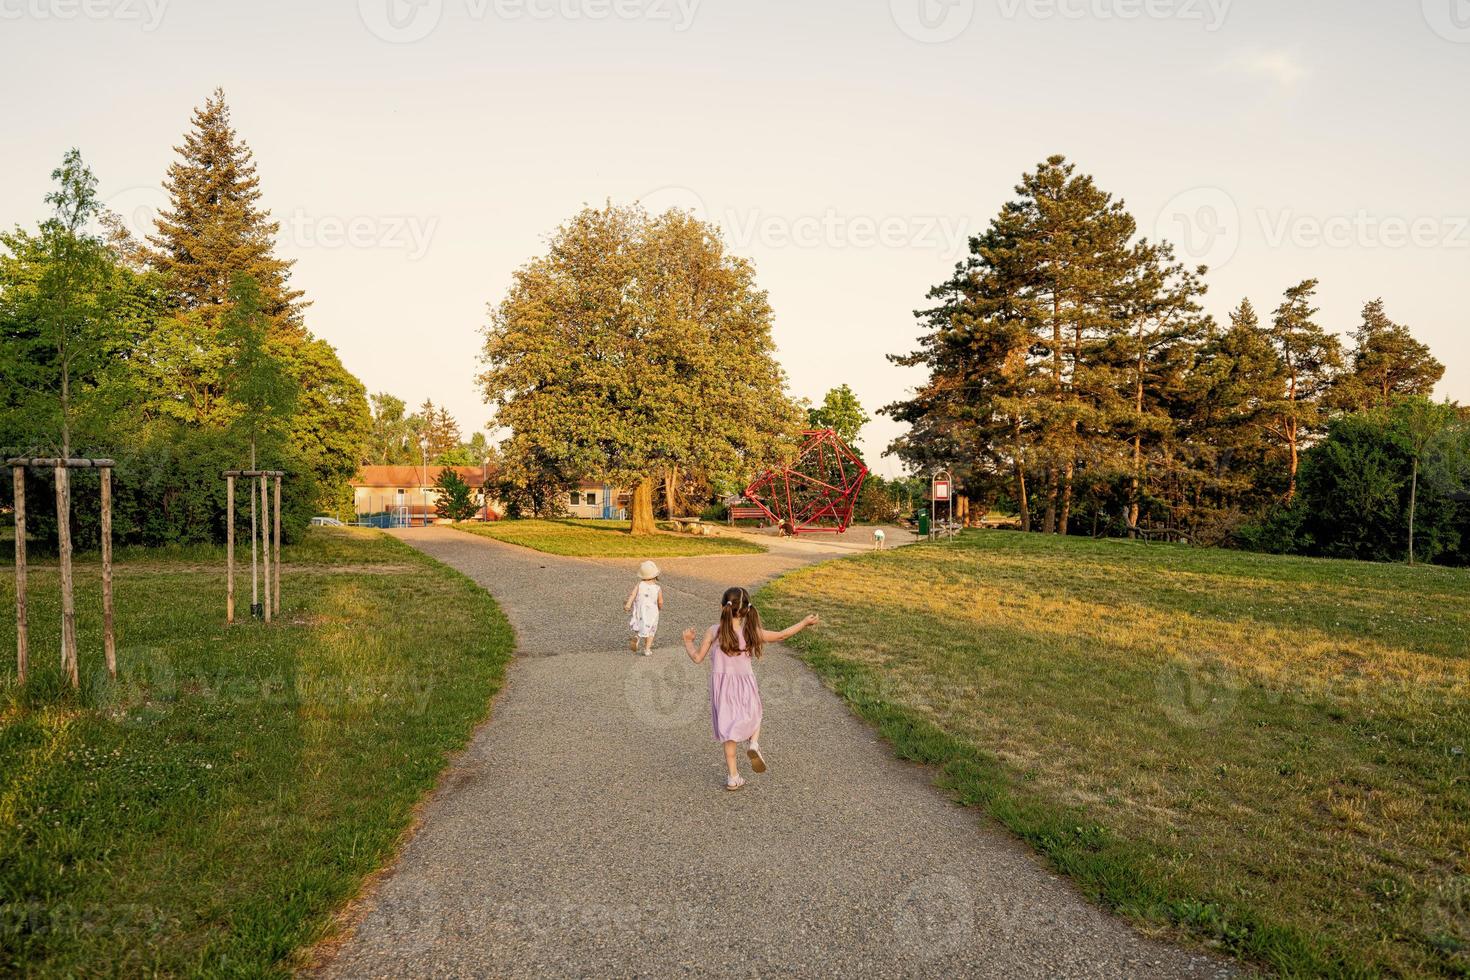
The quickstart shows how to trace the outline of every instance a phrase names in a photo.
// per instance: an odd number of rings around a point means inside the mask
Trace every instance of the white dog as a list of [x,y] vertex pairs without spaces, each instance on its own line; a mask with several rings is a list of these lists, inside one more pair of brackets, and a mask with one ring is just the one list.
[[885,550],[886,534],[883,529],[878,528],[873,531],[873,540],[875,550]]

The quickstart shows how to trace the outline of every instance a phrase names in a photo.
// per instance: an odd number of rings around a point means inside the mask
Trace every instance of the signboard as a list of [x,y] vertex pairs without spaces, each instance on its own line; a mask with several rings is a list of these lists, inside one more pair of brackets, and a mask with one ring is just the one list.
[[937,479],[932,484],[933,489],[932,498],[935,501],[948,501],[950,498],[950,484],[947,480]]

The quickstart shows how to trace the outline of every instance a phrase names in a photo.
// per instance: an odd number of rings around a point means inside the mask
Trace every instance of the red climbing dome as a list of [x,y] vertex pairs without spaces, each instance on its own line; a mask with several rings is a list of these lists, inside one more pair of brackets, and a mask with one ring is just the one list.
[[757,478],[744,492],[745,497],[762,510],[787,533],[844,532],[850,525],[855,504],[868,470],[860,458],[830,429],[804,431],[802,447],[794,464],[788,468],[769,470]]

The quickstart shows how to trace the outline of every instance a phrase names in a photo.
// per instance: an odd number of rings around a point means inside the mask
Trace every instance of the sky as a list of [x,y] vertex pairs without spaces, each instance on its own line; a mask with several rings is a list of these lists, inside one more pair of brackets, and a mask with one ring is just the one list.
[[[1469,403],[1470,143],[1463,98],[1470,89],[1470,0],[472,0],[253,0],[0,0],[0,224],[32,226],[43,216],[51,169],[76,145],[99,177],[101,197],[136,228],[164,201],[159,185],[195,107],[217,86],[225,88],[237,129],[255,151],[266,205],[282,226],[278,248],[312,303],[307,323],[373,391],[445,404],[469,433],[490,421],[474,382],[486,305],[503,297],[515,270],[543,250],[548,234],[583,206],[641,201],[652,210],[683,206],[722,226],[730,250],[751,260],[775,310],[774,337],[794,395],[818,401],[829,387],[848,382],[870,411],[904,397],[922,377],[885,357],[912,349],[919,331],[912,315],[1037,162],[1060,152],[1127,204],[1145,236],[1173,241],[1185,259],[1209,264],[1207,308],[1220,319],[1245,296],[1268,312],[1290,284],[1318,277],[1322,324],[1346,335],[1365,301],[1378,298],[1449,366],[1438,394]],[[900,427],[876,414],[862,441],[878,472],[897,474],[897,460],[877,458]]]

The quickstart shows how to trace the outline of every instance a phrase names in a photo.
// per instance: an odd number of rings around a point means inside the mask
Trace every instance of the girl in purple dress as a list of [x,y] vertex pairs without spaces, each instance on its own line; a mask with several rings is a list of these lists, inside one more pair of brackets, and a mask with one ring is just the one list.
[[687,654],[697,665],[713,652],[710,680],[710,695],[715,739],[722,743],[728,770],[726,790],[740,790],[746,783],[737,770],[737,748],[739,742],[748,741],[747,752],[753,772],[764,773],[768,767],[759,747],[759,735],[762,719],[762,702],[752,663],[762,656],[764,643],[783,641],[818,622],[818,616],[811,615],[781,632],[762,629],[760,617],[745,588],[733,587],[724,592],[719,624],[707,630],[699,647],[695,647],[696,630],[690,627],[682,635]]

